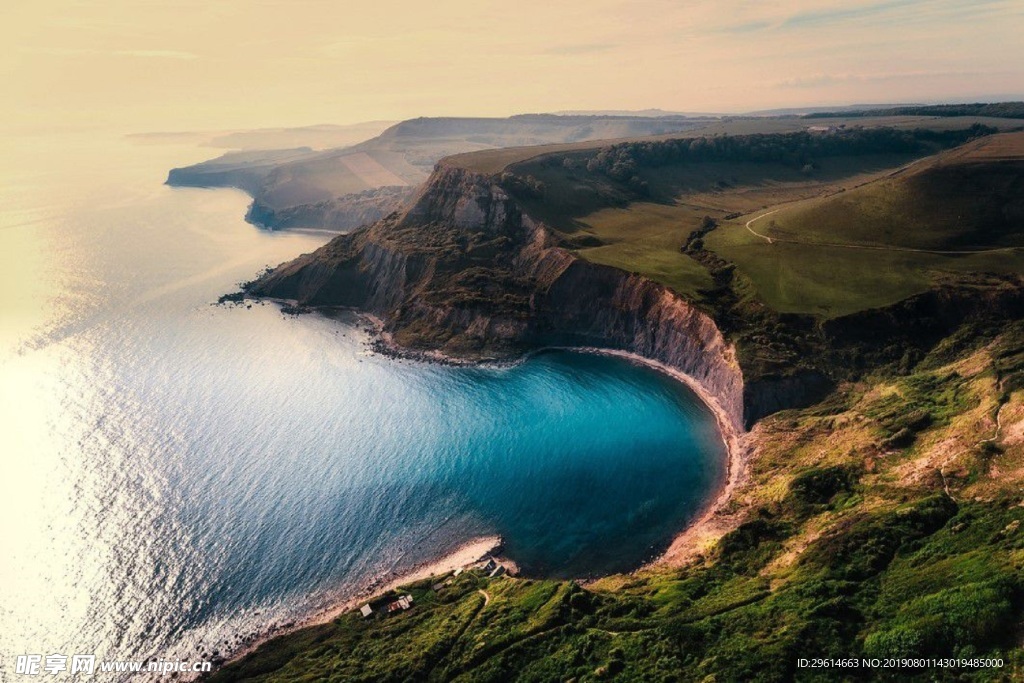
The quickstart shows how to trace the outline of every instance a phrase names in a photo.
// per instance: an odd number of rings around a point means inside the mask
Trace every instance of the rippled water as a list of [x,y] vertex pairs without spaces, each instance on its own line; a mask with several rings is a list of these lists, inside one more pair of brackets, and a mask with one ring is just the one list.
[[616,359],[552,351],[511,368],[455,368],[396,361],[371,354],[355,320],[284,316],[272,305],[230,308],[210,306],[217,296],[262,268],[319,246],[326,235],[261,232],[241,221],[247,201],[239,192],[172,189],[161,185],[166,169],[210,156],[210,149],[132,145],[115,136],[69,135],[6,142],[0,176],[0,574],[0,671],[19,653],[96,653],[104,658],[191,657],[212,649],[229,650],[235,638],[322,607],[370,577],[401,571],[481,534],[502,534],[507,553],[532,573],[574,577],[628,569],[653,555],[691,517],[724,475],[723,452],[711,417],[688,390],[656,372]]

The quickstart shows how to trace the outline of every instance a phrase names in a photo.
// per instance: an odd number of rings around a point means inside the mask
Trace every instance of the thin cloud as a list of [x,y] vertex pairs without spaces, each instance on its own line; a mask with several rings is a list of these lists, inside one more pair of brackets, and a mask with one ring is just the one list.
[[985,71],[965,71],[938,70],[934,71],[916,71],[870,74],[810,74],[776,81],[772,86],[784,88],[817,88],[825,86],[841,85],[855,83],[874,83],[910,79],[917,79],[1006,75],[1005,72]]
[[171,50],[121,50],[110,53],[117,56],[163,59],[186,60],[194,60],[200,58],[195,53]]
[[592,43],[586,44],[556,46],[544,50],[544,54],[551,55],[572,55],[591,54],[609,51],[619,46],[615,43]]
[[855,19],[890,13],[895,10],[901,10],[916,5],[927,5],[928,3],[921,0],[891,0],[891,1],[858,6],[833,8],[829,9],[806,11],[794,14],[787,18],[782,24],[782,28],[806,27],[817,26]]
[[997,15],[1012,15],[1020,11],[1019,5],[1005,0],[974,0],[968,4],[957,0],[887,0],[882,2],[871,2],[862,4],[850,3],[837,6],[799,11],[788,15],[781,22],[779,26],[785,29],[816,28],[865,20],[905,24],[931,20],[938,21]]
[[108,56],[153,59],[194,60],[199,59],[198,55],[191,52],[171,50],[108,50],[65,48],[30,48],[21,50],[26,53],[73,57],[82,56]]
[[726,25],[714,28],[712,32],[720,34],[742,34],[751,33],[764,30],[771,28],[776,24],[767,20],[753,20],[736,24]]

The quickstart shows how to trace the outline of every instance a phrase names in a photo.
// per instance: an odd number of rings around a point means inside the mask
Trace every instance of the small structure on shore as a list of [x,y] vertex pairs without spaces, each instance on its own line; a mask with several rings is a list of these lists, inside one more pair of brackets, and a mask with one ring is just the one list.
[[365,604],[360,608],[360,612],[363,618],[369,618],[373,613],[373,609],[369,604]]
[[403,595],[396,600],[390,603],[386,607],[386,613],[391,614],[400,611],[406,611],[412,607],[413,599],[412,595]]

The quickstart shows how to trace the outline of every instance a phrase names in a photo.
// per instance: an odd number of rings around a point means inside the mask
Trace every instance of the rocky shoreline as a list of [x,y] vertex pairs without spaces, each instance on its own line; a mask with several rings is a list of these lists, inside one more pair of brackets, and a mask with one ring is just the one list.
[[594,347],[544,347],[528,352],[517,360],[482,359],[471,360],[448,356],[439,352],[417,352],[402,348],[384,331],[384,322],[375,316],[362,315],[370,324],[365,330],[373,335],[370,345],[375,352],[387,357],[453,366],[482,365],[507,366],[525,362],[532,356],[548,350],[562,350],[622,358],[665,374],[684,385],[695,394],[714,416],[726,455],[726,478],[693,520],[677,533],[666,550],[652,560],[644,564],[640,569],[661,565],[679,566],[687,562],[700,551],[701,547],[718,538],[728,530],[729,524],[722,525],[718,517],[729,502],[735,489],[745,480],[749,458],[757,444],[752,432],[739,430],[720,402],[694,378],[663,363],[630,352]]
[[374,352],[389,358],[453,366],[478,366],[507,367],[526,362],[534,355],[548,351],[559,350],[621,358],[658,371],[681,383],[694,393],[715,419],[726,454],[726,478],[693,520],[677,533],[665,551],[639,568],[643,569],[660,565],[679,566],[686,563],[705,545],[729,530],[730,524],[721,524],[720,514],[730,501],[733,493],[745,480],[749,459],[756,446],[755,432],[738,429],[728,412],[713,394],[708,391],[693,377],[664,363],[631,352],[595,347],[549,346],[532,350],[515,359],[469,359],[450,356],[437,351],[416,351],[402,347],[385,330],[385,322],[376,316],[352,311],[368,324],[362,329],[371,336],[368,344]]

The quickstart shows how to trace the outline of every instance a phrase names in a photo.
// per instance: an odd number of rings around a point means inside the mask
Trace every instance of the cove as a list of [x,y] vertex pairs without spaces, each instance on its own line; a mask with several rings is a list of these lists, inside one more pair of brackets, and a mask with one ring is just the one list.
[[90,652],[107,659],[188,658],[235,651],[250,636],[307,616],[482,535],[502,535],[506,554],[533,576],[586,577],[633,569],[660,552],[714,494],[725,478],[726,456],[714,418],[691,391],[665,374],[616,358],[553,350],[508,367],[453,367],[398,360],[373,353],[358,319],[283,315],[274,304],[225,307],[210,304],[261,269],[320,246],[327,235],[264,233],[241,221],[247,199],[235,192],[169,189],[158,184],[166,168],[203,151],[131,146],[111,139],[103,147],[27,144],[11,175],[21,183],[4,205],[3,247],[19,254],[23,274],[10,280],[12,300],[27,302],[7,319],[0,348],[5,486],[0,512],[9,523],[10,561],[4,572],[0,651]]

